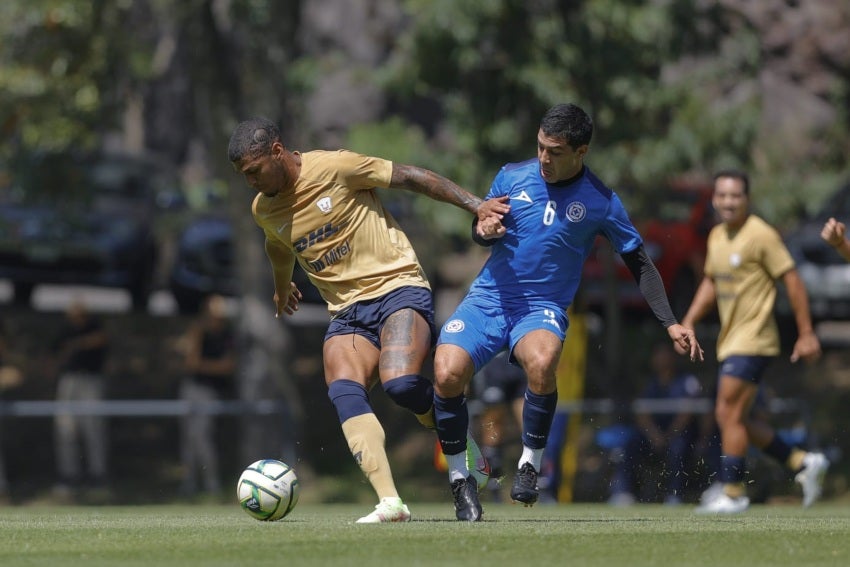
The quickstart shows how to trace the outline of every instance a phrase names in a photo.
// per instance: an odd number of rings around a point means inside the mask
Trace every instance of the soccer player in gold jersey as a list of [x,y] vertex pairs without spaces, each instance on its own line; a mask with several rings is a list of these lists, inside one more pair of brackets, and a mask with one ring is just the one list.
[[[324,339],[323,352],[325,380],[351,453],[378,495],[379,502],[374,511],[358,520],[358,524],[409,521],[410,512],[397,493],[384,446],[385,434],[369,403],[368,392],[378,379],[392,401],[413,412],[424,426],[434,428],[432,383],[421,375],[422,366],[436,341],[431,290],[420,263],[405,233],[381,202],[374,188],[406,189],[463,208],[482,221],[491,217],[499,218],[510,210],[504,199],[483,200],[430,170],[343,150],[298,152],[286,149],[276,124],[264,118],[252,118],[237,125],[227,147],[230,161],[257,193],[252,208],[254,219],[265,233],[265,249],[271,263],[274,282],[276,314],[294,314],[302,295],[291,278],[297,260],[328,304],[331,320]],[[469,462],[486,483],[487,466],[473,442]]]
[[764,420],[756,419],[750,414],[764,370],[780,352],[779,335],[773,312],[777,290],[775,281],[781,279],[786,289],[795,318],[798,334],[791,356],[791,362],[817,360],[821,353],[820,343],[813,330],[805,287],[796,270],[793,260],[777,231],[762,219],[750,212],[749,179],[744,172],[729,170],[715,175],[713,205],[722,223],[713,228],[708,238],[705,275],[681,324],[692,327],[717,303],[721,326],[717,343],[717,355],[720,365],[715,414],[721,434],[722,455],[719,476],[724,490],[698,508],[698,512],[719,514],[744,512],[749,505],[744,483],[746,453],[751,444],[797,473],[795,479],[803,487],[803,504],[808,507],[819,497],[828,462],[823,454],[788,446]]

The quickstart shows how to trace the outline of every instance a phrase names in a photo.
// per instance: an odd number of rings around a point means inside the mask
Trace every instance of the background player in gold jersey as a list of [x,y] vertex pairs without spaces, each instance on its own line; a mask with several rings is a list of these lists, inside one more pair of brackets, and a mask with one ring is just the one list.
[[798,334],[791,356],[791,362],[816,360],[821,354],[820,343],[813,330],[805,287],[778,232],[759,217],[750,213],[749,179],[744,172],[722,171],[715,176],[713,205],[721,221],[709,234],[704,277],[681,324],[690,328],[710,311],[716,301],[721,325],[717,346],[717,355],[720,365],[715,415],[720,429],[722,449],[720,478],[724,490],[698,509],[705,513],[738,513],[748,509],[749,501],[745,494],[744,475],[745,456],[750,443],[797,473],[795,479],[803,486],[803,505],[808,506],[820,496],[823,478],[829,463],[823,455],[789,447],[765,421],[755,419],[750,414],[762,375],[769,362],[780,353],[779,335],[773,312],[777,289],[774,281],[782,279],[795,317]]
[[[419,373],[436,340],[430,286],[408,238],[377,197],[375,187],[407,189],[465,209],[481,220],[501,216],[510,210],[504,199],[481,200],[442,176],[428,170],[346,151],[288,151],[274,122],[255,117],[236,126],[228,146],[229,159],[257,193],[251,209],[256,223],[264,230],[266,252],[271,262],[274,279],[276,314],[294,314],[302,295],[292,280],[293,264],[298,261],[328,304],[331,317],[323,348],[324,371],[329,396],[337,411],[350,450],[380,499],[374,511],[359,519],[358,523],[409,521],[411,514],[396,490],[384,446],[385,434],[370,405],[367,393],[378,378],[391,400],[414,413],[424,426],[433,428],[433,385]],[[473,442],[469,462],[486,484],[487,466]]]

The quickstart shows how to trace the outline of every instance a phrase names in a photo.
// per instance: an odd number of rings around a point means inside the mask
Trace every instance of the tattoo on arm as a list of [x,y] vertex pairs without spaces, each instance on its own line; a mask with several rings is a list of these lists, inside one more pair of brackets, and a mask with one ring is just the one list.
[[405,189],[428,196],[433,199],[453,204],[465,210],[475,214],[479,205],[483,202],[482,199],[468,192],[447,178],[426,169],[408,165],[394,163],[390,187]]

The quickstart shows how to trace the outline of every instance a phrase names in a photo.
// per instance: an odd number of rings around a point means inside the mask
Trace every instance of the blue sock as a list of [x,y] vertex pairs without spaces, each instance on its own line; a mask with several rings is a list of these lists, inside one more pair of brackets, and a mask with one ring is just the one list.
[[544,395],[536,395],[526,388],[522,416],[523,431],[522,436],[523,445],[532,449],[545,449],[549,433],[557,405],[557,392]]
[[736,483],[742,483],[744,480],[745,469],[744,471],[745,458],[741,457],[722,455],[721,458],[721,465],[719,479],[723,484]]
[[781,439],[778,434],[775,433],[770,443],[762,449],[763,453],[773,458],[780,464],[785,466],[791,454],[792,448]]
[[455,455],[466,451],[466,439],[469,426],[469,417],[466,405],[466,399],[464,395],[451,398],[442,398],[435,394],[434,401],[436,428],[442,450],[445,455]]

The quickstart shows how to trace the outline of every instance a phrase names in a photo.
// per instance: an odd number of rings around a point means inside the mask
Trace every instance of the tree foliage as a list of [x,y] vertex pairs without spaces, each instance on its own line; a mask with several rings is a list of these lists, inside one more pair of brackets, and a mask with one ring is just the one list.
[[[840,116],[829,132],[819,132],[807,151],[788,152],[781,142],[760,134],[763,111],[758,77],[766,57],[763,34],[734,2],[705,3],[692,0],[403,0],[404,19],[386,42],[391,52],[360,78],[380,85],[383,109],[374,123],[348,125],[349,145],[381,149],[398,160],[401,145],[379,141],[400,137],[412,162],[431,167],[482,194],[500,165],[534,156],[534,137],[540,115],[553,103],[569,100],[582,104],[594,117],[597,127],[588,163],[614,187],[639,187],[647,198],[670,175],[701,173],[732,165],[753,169],[755,193],[770,196],[778,218],[795,205],[775,187],[813,186],[824,192],[845,170],[848,145],[847,82],[831,99]],[[347,67],[345,50],[327,48],[327,39],[310,37],[303,18],[306,2],[258,0],[93,0],[9,0],[0,4],[0,158],[31,151],[95,148],[115,132],[126,135],[134,111],[142,112],[142,147],[166,154],[179,164],[187,161],[192,144],[203,146],[213,176],[227,179],[227,164],[220,159],[231,126],[249,114],[264,114],[279,121],[288,140],[319,141],[307,106],[311,96],[333,70]],[[444,230],[465,230],[460,216],[429,214],[434,205],[417,202],[416,206]]]

